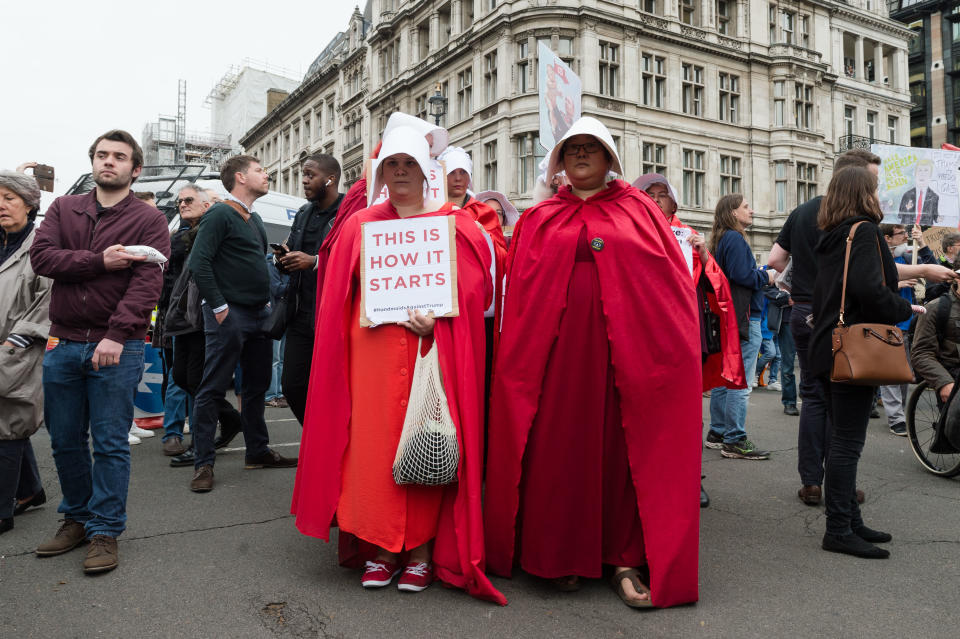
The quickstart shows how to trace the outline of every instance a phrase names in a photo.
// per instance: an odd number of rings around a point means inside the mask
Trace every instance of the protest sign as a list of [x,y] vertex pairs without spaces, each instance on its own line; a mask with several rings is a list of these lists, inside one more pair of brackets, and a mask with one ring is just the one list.
[[693,271],[693,259],[692,246],[688,241],[693,231],[689,228],[679,227],[671,227],[678,242],[691,275]]
[[925,244],[930,248],[937,260],[944,256],[941,244],[943,237],[948,233],[955,232],[959,229],[952,227],[944,227],[938,226],[929,228],[923,232],[923,239]]
[[538,42],[538,77],[540,126],[539,133],[541,146],[548,150],[552,149],[556,143],[581,116],[581,96],[582,88],[580,79],[567,64],[548,48],[544,42]]
[[909,225],[956,227],[960,224],[960,201],[957,182],[960,165],[960,153],[954,151],[873,144],[870,149],[882,159],[879,175],[878,195],[885,223]]
[[409,320],[407,309],[419,310],[424,315],[431,314],[435,317],[453,317],[459,315],[456,278],[456,232],[454,215],[422,217],[366,223],[362,225],[361,262],[361,326],[375,326],[379,324]]
[[[446,202],[447,198],[446,191],[446,174],[444,164],[431,157],[428,169],[425,199],[440,202]],[[379,193],[374,194],[372,190],[375,182],[376,170],[381,160],[377,159],[368,159],[366,168],[367,182],[367,195],[368,207],[386,201],[389,197],[388,189],[384,183]]]

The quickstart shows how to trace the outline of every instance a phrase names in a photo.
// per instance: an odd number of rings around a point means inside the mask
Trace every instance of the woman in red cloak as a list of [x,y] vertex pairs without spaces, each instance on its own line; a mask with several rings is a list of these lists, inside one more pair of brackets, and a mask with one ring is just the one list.
[[[339,525],[340,563],[354,568],[366,563],[362,583],[365,587],[387,586],[407,563],[397,588],[410,591],[423,590],[436,577],[473,595],[503,604],[505,600],[485,577],[481,507],[482,429],[483,311],[492,296],[489,249],[474,220],[447,205],[424,200],[424,173],[429,155],[427,141],[415,131],[401,126],[385,137],[374,185],[387,184],[390,200],[361,211],[347,220],[329,258],[318,320],[317,347],[325,356],[314,361],[292,507],[302,533],[328,540],[331,525]],[[362,223],[403,218],[456,215],[456,271],[460,316],[434,319],[412,311],[408,322],[371,328],[361,327],[359,263]],[[395,484],[391,470],[403,423],[417,356],[418,337],[423,339],[425,352],[436,342],[451,415],[456,425],[461,454],[457,483],[435,487]]]
[[620,180],[606,181],[608,170],[623,173],[610,133],[599,121],[586,116],[575,123],[550,154],[548,177],[564,169],[569,183],[553,197],[526,211],[515,229],[508,260],[502,331],[496,358],[485,498],[485,525],[488,565],[494,573],[510,576],[516,554],[524,571],[553,581],[562,590],[576,589],[579,577],[600,578],[604,564],[612,567],[611,585],[629,607],[667,606],[696,601],[699,511],[696,500],[700,470],[701,409],[699,328],[693,283],[677,241],[656,204],[648,196]]
[[[692,248],[692,279],[697,291],[698,304],[707,303],[712,314],[719,318],[720,349],[712,353],[702,317],[701,322],[702,391],[721,386],[732,389],[746,388],[745,376],[740,348],[737,321],[728,281],[713,257],[707,250],[703,237],[693,229],[681,221],[676,214],[678,208],[676,191],[664,176],[656,173],[641,175],[632,185],[649,195],[657,203],[671,227],[691,230],[688,240]],[[701,483],[700,506],[704,508],[709,506],[709,498]]]

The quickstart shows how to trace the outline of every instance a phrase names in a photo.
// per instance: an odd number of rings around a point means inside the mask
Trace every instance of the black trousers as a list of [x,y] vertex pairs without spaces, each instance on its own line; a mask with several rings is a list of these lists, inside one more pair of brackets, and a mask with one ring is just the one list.
[[812,331],[806,322],[806,318],[812,311],[812,306],[808,303],[796,303],[791,313],[790,329],[792,333],[800,366],[799,396],[802,400],[799,419],[798,442],[798,470],[802,484],[819,486],[823,483],[824,465],[829,450],[831,431],[828,402],[823,385],[823,379],[810,374],[808,349]]
[[281,383],[282,390],[290,409],[303,426],[315,337],[314,314],[307,312],[298,312],[287,326]]
[[40,492],[42,487],[34,454],[29,438],[13,440],[0,440],[0,519],[12,518],[16,500],[26,499]]
[[822,382],[827,395],[827,403],[832,425],[830,445],[825,468],[825,501],[827,521],[826,528],[828,534],[845,535],[864,524],[856,498],[856,480],[858,463],[864,444],[870,414],[877,387],[832,383],[825,377]]
[[[174,341],[173,362],[172,372],[175,383],[195,399],[202,379],[205,361],[205,337],[203,332],[197,332],[177,336]],[[222,430],[231,431],[238,430],[241,426],[241,415],[233,405],[223,397],[217,401],[218,419]]]

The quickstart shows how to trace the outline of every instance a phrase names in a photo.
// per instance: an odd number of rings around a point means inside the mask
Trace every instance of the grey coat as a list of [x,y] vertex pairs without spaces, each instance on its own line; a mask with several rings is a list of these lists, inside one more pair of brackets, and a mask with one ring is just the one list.
[[48,314],[51,280],[35,274],[31,267],[29,253],[36,231],[32,230],[16,252],[0,265],[0,345],[12,333],[37,338],[36,342],[27,348],[0,346],[0,440],[26,439],[37,430],[43,421],[42,362],[50,325]]

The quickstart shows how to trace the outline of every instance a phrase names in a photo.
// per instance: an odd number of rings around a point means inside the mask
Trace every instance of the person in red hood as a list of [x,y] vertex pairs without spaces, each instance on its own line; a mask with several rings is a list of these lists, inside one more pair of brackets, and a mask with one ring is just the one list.
[[[678,206],[676,192],[665,176],[655,173],[641,175],[632,185],[647,193],[657,203],[671,227],[691,230],[688,240],[692,249],[692,277],[696,289],[698,305],[700,311],[701,355],[703,363],[702,386],[703,391],[722,386],[733,389],[746,388],[746,383],[739,341],[736,317],[728,281],[712,256],[707,250],[702,236],[680,220],[676,214]],[[701,483],[700,506],[706,508],[709,504],[709,498]]]
[[676,238],[656,204],[645,194],[620,180],[607,181],[608,172],[623,173],[610,133],[596,118],[582,117],[551,152],[547,176],[565,169],[568,182],[555,196],[527,210],[516,226],[509,254],[501,336],[495,362],[485,498],[485,526],[488,566],[493,573],[510,576],[516,554],[524,571],[553,581],[560,590],[577,589],[581,577],[598,578],[608,566],[614,590],[629,607],[669,606],[696,601],[699,513],[696,498],[700,475],[701,402],[699,326],[694,285]]
[[[385,136],[374,187],[388,185],[389,200],[358,212],[346,222],[330,256],[318,314],[316,346],[325,356],[314,360],[292,505],[299,531],[328,541],[331,525],[339,526],[340,561],[348,567],[366,566],[361,582],[367,588],[387,586],[402,571],[398,589],[417,592],[429,586],[434,576],[477,597],[505,605],[506,601],[485,576],[481,500],[482,464],[482,430],[483,312],[493,295],[488,244],[472,218],[445,203],[425,201],[423,188],[429,155],[426,140],[414,130],[402,126]],[[360,252],[363,223],[405,218],[455,215],[458,316],[435,318],[410,311],[410,321],[371,327],[361,326]],[[438,350],[450,414],[457,428],[460,457],[456,482],[445,486],[397,485],[391,471],[406,413],[417,356],[434,345]]]

